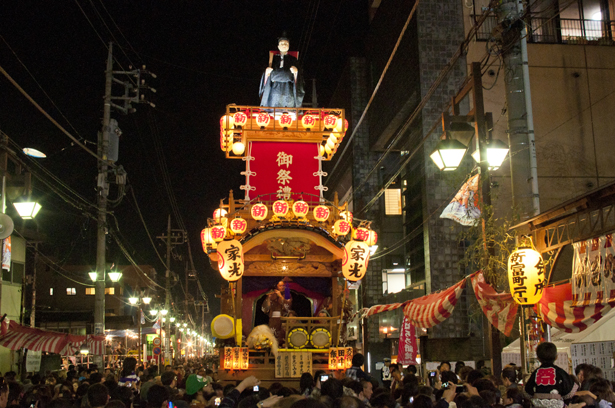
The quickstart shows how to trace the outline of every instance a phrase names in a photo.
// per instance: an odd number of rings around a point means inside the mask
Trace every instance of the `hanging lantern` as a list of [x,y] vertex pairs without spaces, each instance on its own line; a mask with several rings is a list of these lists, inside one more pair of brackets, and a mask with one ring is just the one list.
[[532,248],[518,248],[509,256],[508,263],[508,276],[511,295],[516,302],[522,305],[535,305],[541,298],[546,284],[544,263],[540,253]]
[[275,215],[279,217],[284,217],[288,214],[289,208],[289,203],[283,200],[279,200],[279,201],[274,202],[272,206],[272,210],[274,214]]
[[220,127],[222,131],[232,129],[234,128],[234,119],[232,115],[225,115],[221,117],[220,122]]
[[323,145],[319,145],[319,156],[323,157],[325,153],[325,149]]
[[345,245],[342,263],[342,273],[345,278],[353,282],[361,280],[364,276],[367,270],[368,263],[370,254],[368,246],[365,242],[351,240]]
[[223,152],[227,151],[226,146],[227,141],[225,135],[224,136],[224,131],[221,131],[220,134],[220,147]]
[[212,239],[210,228],[206,228],[202,230],[201,235],[202,246],[205,253],[207,253],[207,244],[212,245],[216,242]]
[[246,125],[248,118],[247,114],[243,112],[236,112],[233,116],[235,126],[237,126],[242,127]]
[[329,348],[329,358],[328,369],[332,370],[336,370],[337,368],[337,349],[335,348]]
[[333,150],[334,149],[337,142],[337,139],[333,133],[328,137],[326,144],[329,148]]
[[324,144],[324,148],[325,152],[329,155],[332,154],[333,150],[327,143],[325,146]]
[[346,211],[342,211],[340,214],[340,217],[345,220],[349,223],[352,224],[353,220],[353,213],[347,210]]
[[210,228],[210,234],[213,241],[217,243],[221,242],[225,237],[226,235],[226,228],[221,225],[217,225]]
[[225,370],[229,370],[233,369],[233,352],[232,347],[225,347],[224,350],[224,368]]
[[303,128],[309,131],[315,126],[316,121],[314,116],[312,115],[307,114],[302,117],[301,121]]
[[343,236],[347,235],[350,231],[351,227],[350,225],[346,220],[340,219],[335,222],[333,229],[334,233],[339,236]]
[[359,241],[366,241],[369,239],[369,235],[370,231],[368,228],[360,227],[356,229],[355,229],[353,234],[353,238]]
[[309,211],[309,205],[304,201],[295,201],[292,206],[292,210],[294,214],[297,218],[305,218],[307,215]]
[[291,115],[289,113],[285,112],[279,117],[278,121],[279,125],[284,129],[285,129],[289,128],[292,124],[293,123],[293,119]]
[[218,244],[217,252],[218,258],[218,267],[222,277],[226,280],[231,282],[239,279],[242,277],[244,270],[243,251],[241,243],[236,240],[229,240],[227,241],[223,241]]
[[241,357],[240,364],[240,369],[245,370],[249,369],[249,348],[247,347],[241,347],[240,350]]
[[370,229],[369,232],[369,236],[367,240],[365,241],[368,246],[371,246],[376,245],[378,238],[378,236],[376,232]]
[[340,133],[343,131],[343,122],[341,118],[337,118],[336,121],[336,123],[334,127],[334,131]]
[[215,222],[221,222],[221,219],[226,217],[227,213],[227,211],[226,210],[222,208],[219,208],[214,211],[213,216]]
[[237,217],[230,222],[230,227],[231,231],[235,234],[242,234],[246,231],[247,227],[247,221],[241,217]]
[[252,218],[258,221],[262,221],[263,220],[267,217],[268,213],[268,209],[266,205],[261,203],[257,203],[252,206],[251,211]]
[[333,115],[328,115],[324,117],[323,121],[323,125],[325,129],[333,129],[335,126],[337,122],[337,116]]
[[271,120],[271,116],[264,112],[260,112],[256,117],[256,122],[258,126],[262,129],[266,128],[269,124]]
[[234,142],[232,146],[232,153],[238,156],[244,155],[243,154],[245,150],[245,146],[244,143],[240,142]]
[[323,222],[327,220],[330,214],[330,209],[327,207],[323,205],[318,205],[320,206],[315,207],[313,211],[314,219],[319,222]]
[[345,368],[347,369],[352,367],[353,349],[352,347],[346,347],[345,354]]

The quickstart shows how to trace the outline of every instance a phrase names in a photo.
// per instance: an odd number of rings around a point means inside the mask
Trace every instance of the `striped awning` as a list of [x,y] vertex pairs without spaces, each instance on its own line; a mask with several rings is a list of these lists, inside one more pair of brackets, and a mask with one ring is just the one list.
[[0,346],[8,348],[12,350],[29,349],[27,350],[55,353],[65,355],[73,355],[78,352],[82,344],[86,341],[89,348],[90,354],[103,355],[105,350],[105,336],[81,335],[72,335],[65,333],[55,332],[23,326],[11,320],[5,334],[0,335]]

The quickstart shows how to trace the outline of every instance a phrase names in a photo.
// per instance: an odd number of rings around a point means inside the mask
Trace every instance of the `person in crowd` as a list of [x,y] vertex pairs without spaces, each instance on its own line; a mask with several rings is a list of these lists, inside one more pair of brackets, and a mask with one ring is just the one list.
[[440,373],[451,370],[451,367],[450,362],[446,361],[443,361],[438,368],[438,369]]
[[314,379],[310,373],[307,372],[302,374],[299,385],[300,387],[300,394],[306,397],[310,395],[311,395],[312,391],[314,387]]
[[390,371],[391,359],[389,358],[384,358],[384,363],[383,367],[381,371],[381,381],[384,387],[386,388],[390,388],[392,380],[392,377]]
[[168,389],[161,385],[155,384],[150,387],[148,391],[148,398],[145,408],[168,408],[169,396]]
[[484,377],[483,373],[479,370],[471,370],[467,375],[466,379],[466,383],[471,384],[473,384],[475,381]]
[[366,407],[371,407],[370,402],[369,402],[373,394],[373,385],[371,381],[362,380],[361,383],[361,391],[358,396],[359,400],[360,400],[364,403]]
[[98,383],[90,386],[87,392],[87,401],[90,408],[103,408],[108,403],[109,399],[109,393],[107,388],[102,384]]
[[504,386],[508,389],[518,389],[517,380],[517,373],[515,368],[511,366],[507,366],[502,370],[501,379]]
[[525,386],[526,393],[532,397],[532,404],[536,407],[544,407],[555,408],[564,406],[564,396],[566,396],[572,391],[574,383],[571,377],[562,369],[554,364],[557,357],[557,348],[553,343],[547,342],[543,342],[537,346],[536,353],[541,365],[539,368],[532,372]]
[[396,390],[403,388],[403,378],[398,364],[392,364],[391,367],[391,375],[393,379],[391,385],[391,391],[393,395],[395,394]]
[[345,373],[346,377],[351,379],[360,381],[363,380],[370,380],[370,377],[363,371],[361,367],[363,366],[364,362],[364,357],[362,353],[358,353],[353,356],[352,360],[352,364],[351,368],[347,369]]
[[8,384],[4,378],[0,376],[0,408],[6,408],[8,404],[9,392],[9,388]]
[[601,378],[597,378],[590,386],[589,390],[596,398],[597,403],[600,408],[611,408],[613,403],[615,403],[615,395],[613,391],[611,383],[607,380]]
[[206,406],[212,398],[223,398],[220,396],[213,393],[213,388],[209,377],[204,377],[197,374],[190,374],[186,380],[186,389],[187,399],[191,401],[191,405],[201,405]]
[[531,404],[529,400],[525,396],[524,394],[515,384],[515,388],[507,387],[505,395],[503,399],[503,403],[506,408],[530,408]]
[[136,370],[137,360],[133,357],[128,357],[124,359],[120,378],[118,382],[119,386],[131,387],[135,387],[139,381],[135,371]]

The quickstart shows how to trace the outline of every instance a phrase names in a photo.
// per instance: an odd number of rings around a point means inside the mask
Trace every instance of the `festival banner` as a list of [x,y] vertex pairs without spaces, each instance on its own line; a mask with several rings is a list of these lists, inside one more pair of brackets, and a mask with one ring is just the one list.
[[[319,143],[250,142],[248,156],[246,160],[246,172],[242,172],[246,177],[246,185],[241,187],[246,191],[246,199],[255,197],[259,195],[273,194],[263,199],[274,201],[279,200],[300,199],[301,193],[320,195],[323,188],[321,176],[326,174],[321,171],[321,162],[318,158],[319,154]],[[305,195],[302,200],[312,204],[318,201],[317,197]]]
[[10,270],[11,260],[12,246],[11,242],[11,238],[10,236],[3,240],[4,246],[3,244],[2,259],[2,269],[9,270]]
[[578,242],[573,244],[574,254],[572,277],[572,306],[585,306],[595,304],[607,304],[615,301],[615,251],[612,240],[613,240],[612,234],[609,234]]
[[410,364],[415,365],[417,364],[416,358],[417,356],[417,346],[415,328],[408,319],[404,316],[401,328],[399,342],[397,362],[405,366]]
[[464,183],[451,202],[449,203],[440,216],[440,218],[446,218],[454,220],[464,226],[472,226],[476,225],[481,215],[481,210],[479,206],[478,193],[480,178],[478,173]]
[[497,293],[494,288],[485,281],[482,271],[479,271],[471,276],[471,281],[475,295],[485,315],[491,324],[507,336],[511,335],[517,313],[518,305],[513,299],[511,293]]

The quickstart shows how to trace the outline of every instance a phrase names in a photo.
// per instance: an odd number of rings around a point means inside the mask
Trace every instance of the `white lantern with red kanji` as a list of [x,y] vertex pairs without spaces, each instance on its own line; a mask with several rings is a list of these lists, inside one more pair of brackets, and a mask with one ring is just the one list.
[[218,262],[218,268],[223,278],[228,281],[236,281],[242,277],[244,270],[243,248],[240,242],[236,240],[227,240],[229,241],[224,241],[218,244],[217,250]]
[[219,208],[214,211],[213,216],[215,222],[221,222],[221,219],[226,217],[227,213],[227,211],[226,210],[222,208]]
[[365,241],[369,247],[370,246],[376,245],[378,238],[378,236],[376,232],[370,229],[369,232],[369,236],[367,240]]
[[347,221],[351,224],[352,224],[353,220],[353,213],[347,210],[341,212],[340,215],[341,218]]
[[359,241],[363,241],[364,242],[368,240],[369,238],[369,234],[370,230],[368,228],[360,227],[354,230],[353,238]]
[[221,225],[217,225],[210,228],[210,234],[213,241],[217,243],[221,241],[225,238],[226,234],[226,228]]
[[234,119],[232,115],[224,115],[220,120],[220,127],[222,131],[226,131],[234,128]]
[[335,222],[333,229],[334,233],[339,236],[344,236],[348,234],[350,232],[351,226],[346,220],[340,219]]
[[309,211],[309,205],[304,201],[300,200],[293,203],[292,208],[292,210],[294,214],[297,218],[305,218],[307,215]]
[[301,121],[303,128],[307,130],[311,130],[315,125],[316,123],[315,116],[308,114],[307,114],[302,117]]
[[271,120],[271,116],[268,113],[262,112],[256,116],[256,124],[261,128],[266,128],[269,124]]
[[272,206],[272,210],[274,214],[275,215],[279,217],[284,217],[288,214],[289,210],[289,203],[283,200],[279,200],[275,202],[274,202]]
[[333,115],[328,115],[323,118],[323,124],[324,128],[329,129],[333,129],[335,126],[337,122],[337,116]]
[[239,111],[240,112],[236,112],[233,116],[235,126],[239,126],[242,127],[246,125],[248,118],[247,114],[243,112]]
[[258,221],[262,221],[263,220],[267,217],[268,213],[268,209],[266,205],[261,203],[257,203],[252,206],[251,210],[251,214],[252,218]]
[[313,211],[314,219],[319,222],[326,222],[329,217],[330,213],[330,209],[327,207],[323,205],[318,205],[320,206],[315,207]]
[[247,221],[240,217],[238,217],[230,221],[230,230],[235,234],[242,234],[246,231],[247,227]]
[[285,129],[289,128],[292,124],[293,123],[293,119],[291,115],[289,113],[285,112],[278,118],[278,122],[281,127]]
[[206,228],[202,230],[201,235],[201,240],[203,249],[206,254],[207,252],[207,246],[210,245],[214,246],[212,245],[216,242],[212,240],[210,228]]
[[365,276],[369,260],[370,252],[367,244],[363,242],[351,240],[345,245],[342,263],[342,273],[344,277],[350,281],[359,281]]
[[511,295],[518,304],[525,305],[533,305],[539,302],[542,297],[544,289],[546,285],[545,268],[541,254],[533,248],[519,248],[512,252],[508,260],[508,276]]

